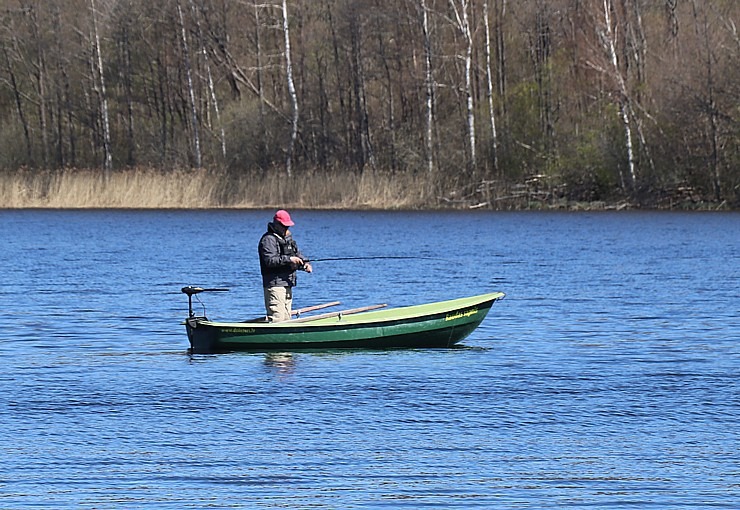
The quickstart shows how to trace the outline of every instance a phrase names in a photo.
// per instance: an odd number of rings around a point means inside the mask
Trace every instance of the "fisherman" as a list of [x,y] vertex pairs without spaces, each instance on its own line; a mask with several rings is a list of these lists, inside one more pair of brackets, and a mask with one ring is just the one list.
[[290,319],[292,314],[292,289],[297,284],[296,270],[302,270],[311,273],[312,267],[308,259],[301,253],[292,237],[289,227],[295,226],[289,213],[281,209],[276,212],[272,222],[268,223],[266,232],[259,241],[258,249],[264,293],[264,299],[268,322],[282,322]]

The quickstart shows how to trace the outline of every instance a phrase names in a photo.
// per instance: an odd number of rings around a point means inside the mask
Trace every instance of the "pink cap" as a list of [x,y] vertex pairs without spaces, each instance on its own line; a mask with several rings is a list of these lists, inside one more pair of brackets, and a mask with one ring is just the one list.
[[278,222],[287,227],[295,225],[291,219],[290,214],[285,210],[278,210],[274,216],[274,220]]

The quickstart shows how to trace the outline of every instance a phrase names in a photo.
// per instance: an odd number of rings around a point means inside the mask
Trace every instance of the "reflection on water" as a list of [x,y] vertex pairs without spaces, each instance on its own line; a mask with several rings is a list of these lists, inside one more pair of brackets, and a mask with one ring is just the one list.
[[291,352],[271,352],[269,353],[265,353],[264,358],[264,365],[273,371],[279,374],[284,374],[293,372],[295,368],[296,358]]
[[[256,246],[268,215],[265,211],[0,211],[0,265],[4,277],[0,292],[0,395],[0,508],[501,508],[739,508],[740,339],[740,217],[736,214],[583,214],[294,211],[304,253],[315,258],[338,256],[431,256],[434,261],[405,259],[317,262],[311,275],[301,274],[295,294],[296,308],[339,299],[347,309],[380,302],[398,307],[499,290],[508,294],[459,348],[335,352],[190,354],[183,322],[189,310],[180,288],[189,284],[232,289],[207,296],[208,314],[212,320],[238,320],[263,314]],[[398,235],[399,221],[410,235]]]

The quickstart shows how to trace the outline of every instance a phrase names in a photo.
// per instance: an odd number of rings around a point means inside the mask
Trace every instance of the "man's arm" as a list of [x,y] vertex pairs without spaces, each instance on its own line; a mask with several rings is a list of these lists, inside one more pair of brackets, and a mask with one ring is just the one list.
[[290,267],[292,262],[289,256],[280,254],[279,244],[274,235],[266,235],[261,240],[259,244],[259,251],[260,259],[267,268],[274,269],[286,268]]

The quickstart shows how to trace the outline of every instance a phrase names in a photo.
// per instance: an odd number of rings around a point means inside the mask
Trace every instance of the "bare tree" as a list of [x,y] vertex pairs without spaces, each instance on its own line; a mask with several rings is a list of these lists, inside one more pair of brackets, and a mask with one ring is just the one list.
[[469,171],[474,174],[476,167],[476,145],[475,114],[473,98],[472,67],[473,42],[472,31],[469,20],[469,16],[470,0],[448,0],[454,16],[454,21],[463,38],[465,45],[464,66],[465,93],[467,116],[467,131],[469,158]]
[[[597,22],[596,29],[600,44],[608,63],[604,65],[598,64],[592,61],[588,62],[590,66],[614,80],[616,87],[615,93],[619,117],[622,123],[625,134],[625,147],[627,155],[629,173],[631,180],[630,184],[633,188],[637,183],[636,162],[634,152],[632,129],[630,119],[632,115],[630,107],[629,98],[624,76],[621,71],[617,53],[617,36],[614,27],[613,13],[614,9],[612,0],[602,0],[601,22]],[[623,189],[625,186],[624,177],[620,168],[620,178]]]
[[44,31],[41,26],[39,15],[38,5],[31,5],[23,6],[22,10],[29,20],[29,28],[30,36],[28,57],[23,60],[28,69],[28,73],[32,78],[34,85],[34,93],[35,101],[31,102],[36,106],[38,113],[38,131],[41,137],[42,165],[47,166],[49,162],[49,133],[47,89],[48,74],[47,67],[46,46],[43,40]]
[[26,155],[28,164],[33,166],[33,155],[29,124],[23,106],[22,96],[13,66],[10,59],[8,47],[3,43],[3,50],[8,76],[8,82],[12,90],[16,110],[22,126],[26,148]]
[[261,23],[260,14],[261,6],[257,4],[257,0],[253,0],[253,10],[255,23],[254,34],[255,57],[257,62],[255,71],[256,79],[257,94],[259,99],[258,105],[259,113],[259,122],[261,137],[261,142],[258,149],[260,155],[259,160],[260,164],[265,165],[266,155],[269,151],[269,142],[267,134],[265,105],[267,104],[264,88],[263,69],[263,64],[262,60],[263,56],[261,37]]
[[[220,144],[222,157],[226,159],[226,138],[224,128],[221,119],[219,104],[212,75],[210,62],[203,32],[199,16],[195,5],[194,0],[189,0],[192,14],[196,27],[196,32],[200,49],[200,53],[203,59],[206,74],[206,78],[210,100],[216,116],[216,120],[219,128],[220,136]],[[213,129],[209,114],[208,121],[208,125],[209,129]],[[207,108],[206,112],[207,114],[211,111]]]
[[551,7],[547,0],[536,0],[534,16],[531,27],[527,31],[529,38],[529,48],[535,76],[539,118],[539,140],[545,160],[549,163],[553,155],[554,135],[553,106],[553,87],[551,58],[552,48]]
[[176,5],[180,27],[182,51],[183,53],[183,63],[185,67],[188,93],[188,107],[190,111],[192,126],[192,138],[194,157],[194,163],[196,168],[202,167],[202,158],[200,142],[198,113],[197,113],[194,88],[192,76],[192,69],[185,25],[180,0],[177,0]]
[[432,64],[432,52],[431,41],[428,18],[428,9],[426,4],[426,0],[421,0],[422,31],[424,51],[425,89],[426,93],[425,100],[426,121],[425,128],[426,155],[427,165],[427,169],[430,174],[434,172],[433,143],[434,113],[434,82]]
[[136,160],[135,155],[136,146],[135,133],[134,92],[134,74],[132,58],[132,34],[134,24],[131,16],[134,14],[132,2],[127,0],[123,6],[123,16],[119,23],[120,31],[118,37],[120,38],[118,42],[120,49],[120,53],[118,57],[123,61],[119,67],[119,80],[123,83],[126,109],[125,115],[127,147],[127,165],[133,166]]
[[489,18],[489,9],[488,0],[483,0],[483,11],[485,31],[485,46],[486,68],[486,75],[487,95],[489,107],[489,118],[491,129],[491,146],[494,172],[498,174],[499,169],[498,162],[497,147],[498,143],[496,125],[496,119],[494,103],[493,88],[493,80],[491,64],[491,36]]
[[95,68],[97,81],[99,89],[98,94],[100,103],[103,132],[104,169],[107,177],[112,168],[111,137],[107,95],[106,93],[103,63],[97,20],[97,10],[95,4],[95,0],[90,0],[93,35],[94,52],[92,53],[96,56],[95,63]]
[[[389,24],[383,12],[382,5],[378,5],[379,8],[375,11],[374,24],[379,57],[383,72],[384,78],[385,95],[387,104],[387,124],[383,130],[389,134],[388,153],[388,163],[392,171],[395,172],[397,168],[397,164],[396,149],[397,145],[396,128],[396,97],[393,80],[393,73],[391,67],[389,52],[389,44],[386,43],[386,39],[392,42],[394,38],[388,37],[388,33],[384,28]],[[382,4],[384,0],[376,0],[377,4]],[[392,21],[397,28],[398,19]]]
[[498,94],[501,99],[502,109],[503,116],[506,110],[506,90],[507,92],[506,81],[507,58],[504,33],[504,29],[507,11],[507,0],[494,0],[495,9],[495,30],[497,70],[497,78]]
[[348,14],[349,28],[351,83],[353,114],[351,121],[354,127],[354,162],[361,172],[368,165],[375,168],[375,160],[370,131],[370,124],[365,73],[364,54],[364,40],[362,12],[353,5]]
[[721,198],[720,152],[719,150],[718,107],[716,100],[714,58],[710,36],[710,25],[707,12],[708,6],[693,0],[691,1],[696,36],[699,42],[699,53],[704,65],[705,81],[704,93],[702,99],[702,110],[706,117],[707,129],[707,137],[709,145],[709,158],[710,180],[716,201]]
[[291,53],[288,13],[286,0],[283,0],[282,4],[283,26],[284,41],[285,41],[284,51],[286,75],[286,79],[292,107],[291,126],[291,130],[289,146],[286,161],[286,171],[288,176],[291,176],[295,145],[298,133],[299,121],[299,108],[297,95],[293,78],[293,69]]
[[374,168],[396,175],[422,171],[425,186],[456,187],[457,199],[476,196],[481,176],[495,175],[502,185],[516,184],[546,157],[552,184],[579,201],[620,190],[676,189],[679,183],[690,183],[704,199],[734,201],[738,184],[738,70],[740,2],[729,0],[352,0],[164,0],[6,0],[0,13],[0,141],[8,149],[0,155],[0,165],[32,168],[98,167],[105,176],[117,163],[165,168],[206,165],[216,161],[241,169],[276,167],[295,176],[303,169]]

